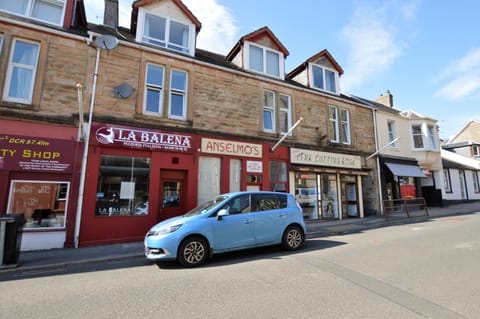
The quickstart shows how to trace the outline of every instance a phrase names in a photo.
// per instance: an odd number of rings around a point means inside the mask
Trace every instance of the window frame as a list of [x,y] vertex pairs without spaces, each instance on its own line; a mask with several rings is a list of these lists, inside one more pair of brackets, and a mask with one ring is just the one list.
[[[167,49],[171,51],[187,54],[194,57],[195,49],[195,32],[194,25],[190,23],[186,23],[182,21],[159,15],[148,12],[143,8],[139,8],[139,15],[136,41],[139,42],[148,44]],[[163,39],[159,38],[156,38],[146,34],[147,19],[152,18],[162,19],[165,21]],[[172,24],[178,24],[186,28],[188,33],[186,37],[187,42],[186,46],[171,41],[172,33]]]
[[448,193],[453,193],[453,191],[451,185],[451,178],[449,169],[443,169],[444,184],[445,192]]
[[388,145],[391,148],[396,148],[397,146],[397,142],[392,142],[395,140],[396,136],[396,128],[395,121],[391,120],[388,120],[387,123],[387,131],[388,143],[392,143]]
[[[145,73],[144,91],[143,104],[143,113],[150,115],[163,116],[163,109],[165,90],[165,66],[160,65],[151,63],[147,63]],[[160,92],[159,95],[159,104],[158,108],[159,108],[158,112],[155,112],[147,110],[148,91],[149,89]],[[162,68],[162,85],[154,84],[148,84],[148,78],[149,66],[158,68]]]
[[[170,79],[169,94],[168,117],[174,119],[186,120],[187,116],[187,110],[188,88],[188,72],[182,70],[176,69],[170,69]],[[172,113],[172,95],[182,96],[182,115],[180,116]],[[184,90],[173,88],[173,80],[174,72],[184,73],[185,77]]]
[[437,150],[437,144],[435,131],[435,126],[433,125],[428,125],[428,124],[426,125],[427,129],[426,130],[427,132],[428,148],[433,151]]
[[[285,93],[268,90],[263,90],[262,93],[263,100],[262,111],[262,131],[267,133],[280,134],[285,134],[289,131],[293,124],[292,98],[291,95]],[[266,119],[265,114],[267,112],[271,114],[271,123],[272,129],[266,129],[265,124]],[[266,105],[266,95],[271,93],[271,100],[273,104],[272,106]],[[286,116],[286,120],[287,124],[286,130],[284,130],[282,123],[283,115]],[[282,101],[284,97],[287,102],[287,106],[283,107]],[[287,136],[292,136],[294,132],[290,132]]]
[[[351,127],[350,114],[350,110],[345,108],[340,108],[336,106],[331,105],[329,108],[329,120],[334,136],[330,140],[330,142],[335,143],[347,145],[351,145],[352,141],[351,140]],[[342,138],[341,129],[346,126],[346,132],[344,139]],[[341,116],[343,111],[346,115],[346,120],[343,120]],[[336,117],[332,117],[333,114]]]
[[[293,124],[292,117],[292,100],[291,96],[287,94],[280,93],[278,94],[279,98],[278,112],[279,124],[279,132],[285,134],[289,131]],[[287,125],[286,130],[283,130],[281,120],[282,122],[282,113],[286,113],[287,123]],[[283,105],[282,101],[282,97],[286,97],[287,99],[287,104],[288,104],[286,108],[282,107]],[[290,132],[290,137],[292,134],[292,132]]]
[[[309,67],[310,69],[310,79],[311,87],[318,90],[336,94],[338,94],[338,72],[334,69],[317,64],[311,63]],[[333,73],[333,80],[334,90],[331,90],[327,87],[332,84],[328,83],[327,71]],[[316,83],[316,78],[315,74],[316,70],[321,72],[322,83]]]
[[[13,38],[9,56],[8,58],[7,73],[6,71],[5,82],[4,87],[3,98],[6,101],[14,102],[24,104],[32,104],[35,85],[36,83],[37,74],[40,57],[41,43],[39,42],[32,41],[19,38]],[[31,76],[31,81],[30,86],[28,89],[28,97],[26,98],[11,97],[10,92],[14,70],[17,68],[24,70],[28,70],[32,71]],[[35,60],[35,62],[33,66],[16,62],[12,62],[15,54],[16,44],[20,42],[36,45],[37,50]]]
[[[263,101],[262,116],[263,122],[262,120],[263,130],[265,132],[272,133],[276,133],[276,111],[275,113],[276,107],[276,95],[274,91],[264,90],[263,93]],[[271,114],[270,120],[271,128],[267,129],[265,126],[265,122],[266,120],[265,113],[267,112]],[[266,105],[267,100],[265,96],[269,93],[271,93],[272,97],[271,99],[273,104],[272,106]]]
[[474,188],[474,192],[476,193],[480,193],[480,183],[478,175],[478,171],[472,171],[472,176]]
[[[26,5],[23,13],[21,12],[9,11],[5,9],[0,8],[0,11],[6,12],[10,14],[29,18],[35,20],[58,26],[62,26],[64,22],[65,13],[67,1],[65,0],[25,0]],[[39,18],[34,15],[34,11],[38,3],[46,3],[55,6],[59,8],[61,3],[61,12],[58,23],[48,20]],[[16,0],[14,1],[20,1]]]
[[[413,147],[416,150],[424,150],[425,148],[425,142],[423,130],[423,125],[421,124],[416,123],[411,125],[411,132]],[[416,133],[415,128],[419,127],[419,132],[417,132]],[[416,142],[421,142],[421,146],[416,144],[418,143]]]
[[[245,60],[246,68],[251,71],[256,73],[263,74],[280,79],[284,79],[284,58],[283,54],[279,51],[260,45],[256,43],[252,43],[247,41],[245,44]],[[251,47],[262,50],[262,71],[252,68],[251,57],[252,57],[251,52]],[[275,54],[278,58],[278,75],[269,73],[268,69],[269,63],[268,54]]]

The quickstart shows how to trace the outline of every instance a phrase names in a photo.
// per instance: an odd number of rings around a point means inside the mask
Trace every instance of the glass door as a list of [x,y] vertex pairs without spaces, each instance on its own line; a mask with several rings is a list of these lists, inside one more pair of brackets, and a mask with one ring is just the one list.
[[161,173],[160,196],[161,200],[160,205],[160,219],[163,220],[172,217],[181,215],[185,213],[184,208],[185,196],[184,192],[185,176],[185,172],[181,171],[172,171],[162,171]]

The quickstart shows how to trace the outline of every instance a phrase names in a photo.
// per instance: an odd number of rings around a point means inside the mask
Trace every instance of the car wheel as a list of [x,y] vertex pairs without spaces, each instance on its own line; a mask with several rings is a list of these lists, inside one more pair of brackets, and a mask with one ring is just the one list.
[[300,227],[296,226],[289,226],[284,233],[282,242],[284,247],[289,250],[295,250],[299,249],[303,245],[305,237],[304,236],[303,232]]
[[204,239],[200,237],[191,237],[182,242],[179,248],[178,255],[178,259],[181,265],[188,267],[193,267],[198,266],[202,264],[207,260],[208,256],[208,245]]

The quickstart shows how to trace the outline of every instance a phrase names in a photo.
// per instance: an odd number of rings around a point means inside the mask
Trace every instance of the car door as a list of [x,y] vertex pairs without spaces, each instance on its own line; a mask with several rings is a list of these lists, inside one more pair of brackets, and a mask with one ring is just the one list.
[[212,219],[213,247],[214,252],[225,251],[249,247],[254,245],[253,217],[250,211],[250,194],[243,194],[228,201],[217,213],[222,211],[222,215],[217,217],[213,215]]
[[287,212],[285,207],[287,206],[287,197],[283,194],[252,194],[252,204],[254,224],[255,244],[258,245],[265,245],[267,244],[280,243],[287,220]]

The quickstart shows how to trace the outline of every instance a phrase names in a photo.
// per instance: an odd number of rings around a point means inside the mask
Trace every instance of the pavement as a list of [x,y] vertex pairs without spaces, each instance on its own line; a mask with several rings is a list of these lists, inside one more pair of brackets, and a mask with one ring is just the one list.
[[[0,276],[6,277],[29,273],[64,269],[71,267],[96,264],[104,262],[114,262],[137,258],[144,258],[143,241],[139,242],[123,243],[75,248],[70,248],[30,251],[20,251],[19,263],[12,265],[0,265]],[[410,212],[409,218],[404,213],[391,214],[387,220],[384,216],[368,216],[364,218],[352,218],[340,220],[324,221],[307,221],[307,239],[340,235],[362,232],[372,229],[404,224],[421,222],[444,217],[475,213],[480,212],[480,201],[463,203],[439,207],[428,207],[428,217],[423,209]]]

